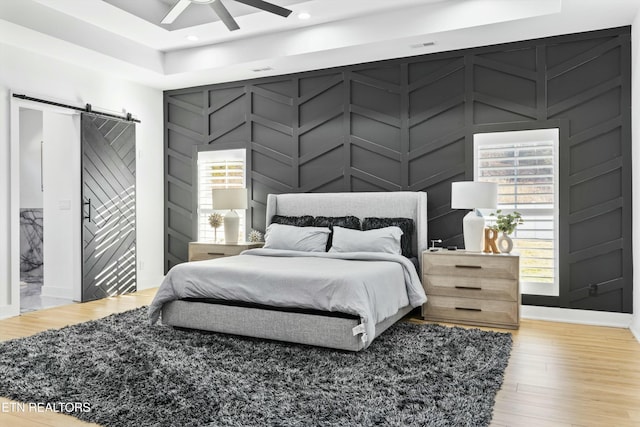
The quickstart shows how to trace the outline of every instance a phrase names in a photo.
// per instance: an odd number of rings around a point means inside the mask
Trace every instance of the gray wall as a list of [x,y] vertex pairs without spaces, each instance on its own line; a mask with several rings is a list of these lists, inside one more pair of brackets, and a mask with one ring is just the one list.
[[473,134],[478,132],[560,127],[560,297],[523,296],[524,303],[631,313],[632,301],[631,244],[630,27],[591,32],[274,77],[165,92],[166,269],[187,259],[187,244],[195,238],[196,221],[194,160],[198,150],[246,147],[248,151],[248,181],[252,197],[249,214],[251,228],[263,229],[267,193],[414,190],[428,192],[429,238],[444,238],[444,244],[462,246],[461,221],[465,212],[450,209],[450,182],[473,179]]

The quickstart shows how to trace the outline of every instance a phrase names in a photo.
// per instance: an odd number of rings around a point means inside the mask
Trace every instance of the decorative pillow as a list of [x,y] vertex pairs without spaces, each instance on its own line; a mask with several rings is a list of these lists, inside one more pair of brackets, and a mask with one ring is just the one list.
[[314,217],[309,215],[299,216],[290,216],[274,215],[271,220],[271,223],[274,223],[288,225],[301,227],[314,226]]
[[282,224],[272,223],[267,228],[265,234],[265,241],[264,248],[291,250],[311,252],[324,252],[330,232],[329,228],[315,227],[310,226],[306,227],[300,227]]
[[[313,225],[317,227],[329,227],[329,229],[333,231],[333,226],[339,226],[345,228],[351,229],[360,230],[361,226],[360,219],[357,217],[353,216],[331,217],[319,216],[315,218]],[[327,242],[326,250],[329,251],[332,244],[333,233],[331,233]]]
[[334,226],[333,229],[333,245],[328,252],[381,252],[401,255],[401,247],[400,243],[403,232],[400,228],[396,226],[374,229],[366,231],[355,230]]
[[402,255],[409,258],[413,257],[412,248],[412,237],[414,230],[414,221],[410,218],[383,218],[369,217],[363,219],[362,228],[364,230],[369,230],[382,228],[392,226],[400,227],[403,233],[401,241]]

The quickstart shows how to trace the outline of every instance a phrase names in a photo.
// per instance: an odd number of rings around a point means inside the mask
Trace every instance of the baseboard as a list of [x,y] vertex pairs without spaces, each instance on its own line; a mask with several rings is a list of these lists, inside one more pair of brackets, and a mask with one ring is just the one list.
[[633,321],[629,328],[631,332],[639,343],[640,341],[640,321],[636,321],[635,324]]
[[568,309],[564,308],[523,305],[521,308],[521,317],[525,319],[531,319],[590,325],[624,328],[631,328],[632,315],[625,313],[617,313],[589,310]]
[[72,289],[65,288],[59,287],[49,287],[45,285],[41,289],[41,295],[45,297],[54,298],[59,298],[63,299],[74,300],[74,294]]
[[17,308],[13,306],[9,305],[3,305],[5,306],[0,306],[0,319],[6,319],[12,317],[18,316],[20,314],[19,307]]

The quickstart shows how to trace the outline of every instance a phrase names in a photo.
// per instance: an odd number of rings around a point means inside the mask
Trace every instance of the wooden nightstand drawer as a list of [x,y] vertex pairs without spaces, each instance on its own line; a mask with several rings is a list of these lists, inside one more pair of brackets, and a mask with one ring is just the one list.
[[443,276],[428,274],[423,276],[423,283],[426,293],[430,295],[501,300],[515,302],[519,299],[518,287],[515,280],[507,279],[501,279],[489,277],[451,276]]
[[207,260],[225,257],[226,256],[232,256],[230,255],[225,255],[224,253],[212,252],[194,252],[196,253],[192,253],[189,257],[189,261],[198,261]]
[[518,257],[497,255],[467,254],[436,253],[423,255],[423,271],[431,275],[450,276],[461,276],[479,278],[496,278],[518,280],[519,276]]
[[191,242],[189,245],[189,261],[196,261],[207,260],[231,256],[237,255],[248,249],[259,248],[263,246],[263,243],[245,243],[227,244],[198,242]]
[[423,317],[427,320],[511,328],[518,328],[520,296],[519,289],[519,255],[493,255],[474,252],[441,250],[436,252],[423,251],[423,286],[428,299],[422,308]]
[[469,322],[477,325],[496,326],[508,328],[517,328],[519,323],[518,302],[513,302],[466,298],[461,298],[429,295],[427,303],[423,307],[423,317],[428,320],[455,322]]

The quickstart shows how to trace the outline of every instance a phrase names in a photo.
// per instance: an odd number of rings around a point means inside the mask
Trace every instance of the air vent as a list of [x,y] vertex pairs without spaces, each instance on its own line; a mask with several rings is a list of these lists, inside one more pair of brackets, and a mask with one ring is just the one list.
[[427,47],[435,45],[435,42],[426,42],[424,43],[419,43],[410,45],[411,48],[415,48],[414,49]]
[[263,67],[265,68],[260,68],[252,69],[253,72],[263,72],[273,70],[273,68],[271,67]]

